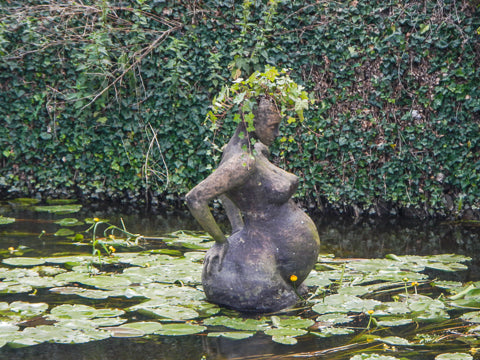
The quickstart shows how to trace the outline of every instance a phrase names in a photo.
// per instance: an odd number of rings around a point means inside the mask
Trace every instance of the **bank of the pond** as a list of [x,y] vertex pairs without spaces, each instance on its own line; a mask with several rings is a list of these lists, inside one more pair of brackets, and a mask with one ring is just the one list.
[[470,217],[480,207],[479,68],[480,7],[477,0],[458,0],[393,2],[389,0],[340,2],[308,1],[137,1],[119,9],[118,1],[92,0],[85,4],[38,0],[9,0],[0,6],[0,187],[7,192],[33,196],[66,195],[84,199],[115,199],[130,203],[141,201],[148,192],[153,204],[174,201],[211,173],[220,159],[220,149],[233,134],[235,110],[230,113],[216,132],[204,121],[215,94],[235,79],[248,78],[255,70],[264,71],[266,65],[289,69],[293,81],[304,86],[312,101],[302,123],[285,117],[278,140],[271,148],[272,156],[286,170],[300,176],[299,195],[308,207],[326,212],[379,215]]
[[[454,207],[451,203],[448,210],[443,209],[435,211],[424,206],[404,206],[379,199],[369,206],[351,203],[331,203],[320,199],[314,200],[310,198],[297,196],[293,199],[311,216],[319,218],[324,217],[332,218],[336,217],[359,220],[378,219],[384,220],[395,219],[399,221],[408,220],[418,220],[475,221],[480,220],[480,209],[469,205]],[[59,188],[53,191],[38,191],[31,193],[18,192],[13,189],[8,190],[0,186],[0,194],[3,201],[19,198],[33,198],[42,203],[46,203],[60,199],[69,199],[77,202],[90,209],[109,208],[117,209],[120,213],[136,213],[140,214],[149,213],[155,214],[181,212],[188,212],[185,201],[185,196],[180,194],[170,195],[146,193],[142,191],[128,191],[119,193],[107,192],[93,192],[85,194]],[[225,216],[220,201],[213,201],[211,208],[217,217]],[[451,201],[451,197],[445,196],[446,202]]]

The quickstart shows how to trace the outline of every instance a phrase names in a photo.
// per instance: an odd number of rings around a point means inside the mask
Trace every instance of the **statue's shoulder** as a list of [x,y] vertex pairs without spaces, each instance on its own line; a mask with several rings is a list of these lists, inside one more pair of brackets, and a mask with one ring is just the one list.
[[260,154],[266,157],[268,157],[270,153],[268,147],[259,141],[257,141],[254,146],[254,149],[257,154]]

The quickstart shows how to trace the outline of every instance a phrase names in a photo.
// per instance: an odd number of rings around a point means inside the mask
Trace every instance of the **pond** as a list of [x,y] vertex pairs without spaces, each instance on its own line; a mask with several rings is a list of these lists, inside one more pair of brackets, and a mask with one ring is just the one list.
[[188,359],[462,359],[479,359],[480,340],[480,223],[472,221],[445,222],[390,219],[316,218],[322,244],[321,255],[307,283],[310,291],[307,298],[299,299],[298,307],[282,313],[248,316],[210,304],[204,300],[200,279],[202,257],[212,242],[187,213],[162,211],[146,214],[98,204],[89,209],[63,202],[41,204],[24,199],[0,202],[0,358],[11,359]]

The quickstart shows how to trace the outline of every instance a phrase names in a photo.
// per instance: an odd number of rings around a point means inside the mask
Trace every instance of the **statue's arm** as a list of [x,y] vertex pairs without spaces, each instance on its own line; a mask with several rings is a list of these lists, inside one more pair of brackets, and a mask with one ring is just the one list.
[[234,233],[241,230],[244,226],[243,218],[239,209],[225,194],[221,194],[220,198],[224,207],[232,228],[232,233]]
[[192,214],[202,227],[206,231],[212,236],[215,241],[222,243],[226,241],[225,236],[216,222],[209,208],[209,202],[223,194],[229,190],[242,184],[249,177],[253,170],[253,164],[254,160],[247,154],[240,154],[224,162],[210,175],[204,180],[192,189],[186,196],[186,202]]

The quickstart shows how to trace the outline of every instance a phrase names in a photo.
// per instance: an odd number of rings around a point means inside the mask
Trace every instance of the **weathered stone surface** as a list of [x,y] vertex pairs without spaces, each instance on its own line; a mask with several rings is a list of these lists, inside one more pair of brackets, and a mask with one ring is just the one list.
[[[187,194],[187,203],[193,215],[202,226],[216,240],[216,244],[208,251],[205,258],[202,281],[207,298],[212,302],[239,310],[253,312],[270,312],[293,306],[298,300],[298,291],[304,291],[301,285],[315,264],[319,249],[319,237],[314,222],[290,199],[298,187],[298,177],[275,166],[268,159],[268,147],[276,138],[281,119],[275,105],[267,99],[261,99],[255,114],[255,131],[247,134],[245,124],[241,123],[226,148],[218,168],[209,176]],[[208,202],[217,197],[221,198],[232,226],[232,234],[227,238],[222,232],[208,208]],[[253,139],[257,140],[252,147]],[[291,280],[294,274],[296,281]]]

